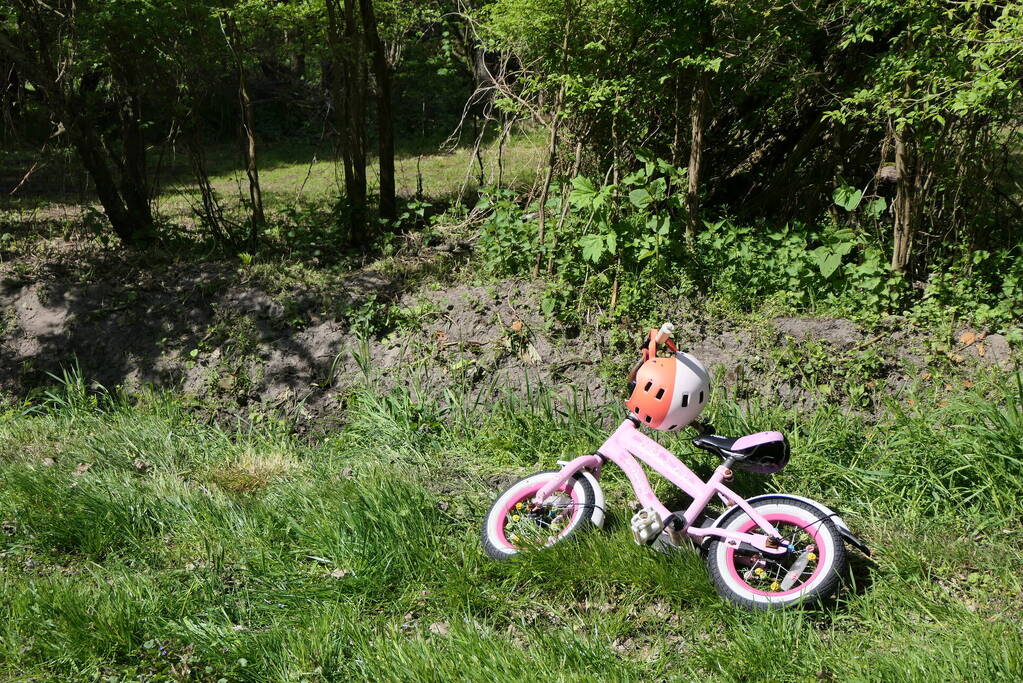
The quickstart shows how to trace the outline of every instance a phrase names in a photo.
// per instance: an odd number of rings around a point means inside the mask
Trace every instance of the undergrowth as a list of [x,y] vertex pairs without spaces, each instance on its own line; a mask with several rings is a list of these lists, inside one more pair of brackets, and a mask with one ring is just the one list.
[[[631,493],[621,472],[604,475],[612,515],[608,528],[509,564],[485,560],[479,545],[478,524],[498,489],[515,478],[594,448],[619,415],[538,392],[496,401],[451,392],[441,399],[424,398],[413,382],[389,394],[361,390],[350,400],[345,429],[311,443],[296,437],[286,415],[230,425],[211,423],[171,395],[97,393],[74,377],[36,402],[0,416],[0,677],[30,680],[528,680],[1008,680],[1021,673],[1023,588],[1016,568],[1023,558],[1019,481],[1023,473],[1023,387],[994,374],[955,395],[927,388],[888,400],[877,422],[827,406],[803,413],[761,402],[738,402],[719,395],[709,415],[723,434],[774,428],[787,432],[795,454],[789,469],[772,478],[741,476],[735,485],[746,495],[783,489],[834,505],[875,550],[873,560],[857,559],[836,605],[824,611],[753,614],[736,610],[717,598],[696,552],[665,556],[633,545],[627,526]],[[715,464],[676,436],[663,440],[703,475]]]
[[904,315],[910,323],[929,327],[966,325],[1006,335],[1011,344],[1023,344],[1023,253],[1016,247],[987,252],[969,244],[948,244],[930,257],[929,266],[902,275],[891,269],[884,236],[889,229],[878,207],[837,204],[847,210],[838,217],[827,213],[816,223],[774,224],[728,217],[704,221],[687,247],[683,171],[639,151],[636,156],[643,165],[616,184],[597,185],[583,176],[573,178],[571,192],[548,201],[546,233],[541,241],[537,205],[522,206],[513,192],[495,188],[484,194],[477,208],[486,214],[477,251],[483,270],[496,276],[529,275],[539,270],[551,276],[543,302],[544,312],[572,325],[596,315],[611,324],[624,318],[654,321],[657,310],[701,297],[703,307],[713,306],[740,315],[767,308],[786,313],[841,316],[871,325],[890,315]]

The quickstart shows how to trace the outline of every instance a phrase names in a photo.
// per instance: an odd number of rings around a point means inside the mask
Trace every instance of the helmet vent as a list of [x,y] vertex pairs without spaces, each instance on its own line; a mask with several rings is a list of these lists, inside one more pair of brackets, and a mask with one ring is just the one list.
[[656,400],[660,400],[662,399],[665,392],[665,390],[662,386],[658,391],[655,396]]
[[649,392],[653,385],[652,381],[648,381],[644,388],[644,392]]
[[679,426],[676,424],[672,424],[668,429],[668,431],[670,431],[674,430]]
[[652,415],[648,415],[645,417],[645,421],[648,423],[650,423],[652,419]]
[[702,390],[699,395],[699,402],[701,405],[704,401],[704,393]]
[[686,407],[688,406],[689,400],[689,394],[683,394],[681,401],[681,407],[685,408]]

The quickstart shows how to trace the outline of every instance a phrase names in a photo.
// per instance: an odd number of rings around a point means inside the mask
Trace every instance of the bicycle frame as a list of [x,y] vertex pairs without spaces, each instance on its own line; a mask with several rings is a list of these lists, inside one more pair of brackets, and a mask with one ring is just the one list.
[[[780,554],[788,549],[775,541],[781,537],[776,528],[761,515],[746,501],[722,483],[731,471],[723,464],[718,466],[706,483],[669,451],[641,432],[630,418],[623,422],[594,455],[581,456],[565,464],[558,475],[536,493],[534,501],[541,502],[581,470],[588,469],[598,476],[606,459],[616,464],[625,472],[641,505],[652,508],[665,520],[671,513],[655,495],[644,470],[637,458],[657,472],[693,499],[684,513],[684,532],[696,541],[708,536],[722,537],[729,546],[737,546],[744,542],[767,554]],[[692,526],[716,494],[728,506],[737,505],[758,525],[763,534],[741,533],[714,527],[701,528]]]

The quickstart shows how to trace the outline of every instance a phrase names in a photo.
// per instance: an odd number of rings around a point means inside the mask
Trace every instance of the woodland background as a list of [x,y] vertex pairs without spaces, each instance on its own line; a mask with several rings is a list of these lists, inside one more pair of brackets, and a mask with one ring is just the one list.
[[[962,1],[498,0],[6,0],[0,4],[0,678],[15,680],[600,680],[846,681],[1017,680],[1023,670],[1023,386],[1018,365],[1023,335],[1023,88],[1023,3]],[[820,610],[749,615],[719,601],[697,552],[661,556],[631,543],[628,481],[608,471],[609,528],[508,564],[484,559],[477,526],[497,493],[515,479],[593,449],[621,417],[625,377],[644,329],[675,322],[678,342],[712,368],[714,392],[706,415],[724,435],[778,429],[792,441],[793,462],[775,477],[737,476],[740,493],[787,491],[825,501],[875,550],[871,559],[856,555],[836,602]],[[657,436],[702,476],[714,466],[680,435]],[[675,510],[687,502],[660,481],[655,490]]]

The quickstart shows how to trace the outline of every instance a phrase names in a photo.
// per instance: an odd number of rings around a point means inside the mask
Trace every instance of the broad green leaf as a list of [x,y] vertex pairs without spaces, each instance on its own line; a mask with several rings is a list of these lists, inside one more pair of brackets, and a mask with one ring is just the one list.
[[661,200],[665,196],[667,188],[667,182],[665,178],[659,177],[650,183],[649,190],[652,196],[657,200]]
[[856,244],[852,242],[842,242],[830,246],[832,251],[840,256],[844,256],[849,253]]
[[875,220],[880,217],[883,212],[887,209],[887,201],[883,198],[876,198],[867,203],[865,210],[868,217]]
[[582,253],[583,259],[596,263],[601,259],[605,252],[605,241],[602,235],[585,235],[579,239],[579,244],[582,248]]
[[631,191],[629,197],[631,203],[639,209],[645,209],[653,200],[653,198],[647,190],[642,188]]
[[628,186],[634,186],[643,184],[646,182],[648,175],[645,169],[639,169],[625,176],[622,180],[622,184]]
[[833,199],[835,204],[850,212],[855,210],[858,206],[861,200],[863,195],[862,191],[847,185],[843,185],[835,189],[833,193]]
[[821,261],[817,263],[821,274],[825,278],[830,278],[831,276],[841,264],[842,260],[842,255],[837,253],[830,253]]
[[589,207],[593,202],[594,198],[597,194],[597,189],[589,179],[583,176],[578,176],[572,179],[572,183],[573,189],[570,195],[570,202],[574,205],[582,208]]

